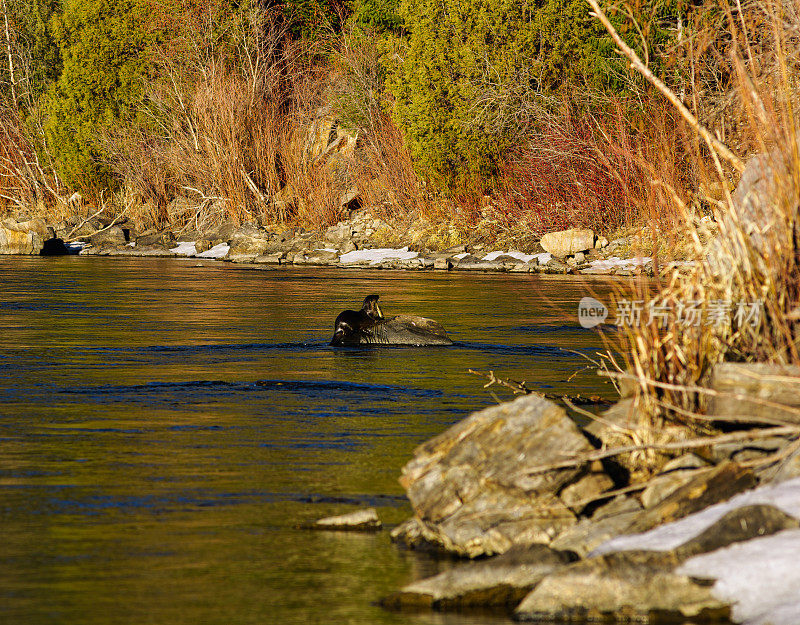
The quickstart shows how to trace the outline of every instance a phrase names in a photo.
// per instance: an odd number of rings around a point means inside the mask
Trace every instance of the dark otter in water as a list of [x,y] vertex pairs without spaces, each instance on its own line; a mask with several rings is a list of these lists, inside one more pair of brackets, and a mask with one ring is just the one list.
[[410,315],[399,315],[388,319],[384,317],[377,303],[379,296],[374,294],[366,297],[360,311],[346,310],[339,314],[335,321],[335,331],[330,344],[335,346],[352,345],[448,345],[453,344],[443,327],[434,320]]

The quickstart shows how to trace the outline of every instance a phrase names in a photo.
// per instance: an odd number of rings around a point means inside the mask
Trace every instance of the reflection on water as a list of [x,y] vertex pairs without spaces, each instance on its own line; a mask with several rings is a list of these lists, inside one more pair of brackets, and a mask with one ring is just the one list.
[[[455,625],[508,623],[508,619],[478,615],[394,614],[377,609],[373,601],[407,582],[449,565],[391,546],[386,531],[373,536],[294,530],[297,523],[375,505],[386,524],[397,524],[410,514],[396,477],[416,445],[474,410],[495,402],[468,369],[491,370],[549,392],[613,395],[609,387],[591,373],[567,380],[587,363],[571,349],[589,355],[603,346],[597,333],[579,328],[576,303],[587,294],[609,301],[607,284],[535,276],[324,270],[261,271],[193,261],[65,257],[0,259],[0,518],[4,532],[0,560],[0,621],[33,623],[314,623]],[[414,313],[436,318],[450,331],[456,345],[442,348],[332,348],[327,345],[337,312],[357,306],[368,293],[380,293],[385,314]]]

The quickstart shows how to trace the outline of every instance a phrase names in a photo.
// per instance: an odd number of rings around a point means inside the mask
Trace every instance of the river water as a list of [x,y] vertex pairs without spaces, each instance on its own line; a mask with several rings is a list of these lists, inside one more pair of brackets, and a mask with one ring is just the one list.
[[[495,625],[510,620],[478,615],[394,614],[373,605],[377,599],[414,579],[449,565],[391,545],[387,531],[372,535],[295,530],[296,524],[373,505],[389,528],[411,515],[397,477],[417,445],[495,399],[467,369],[491,370],[549,392],[613,395],[612,389],[589,370],[569,378],[589,363],[574,351],[590,355],[604,346],[599,334],[577,325],[577,302],[587,294],[609,302],[608,283],[535,275],[394,272],[323,269],[261,270],[193,260],[102,258],[14,258],[0,258],[0,622],[35,624],[269,624],[298,623]],[[455,346],[435,348],[330,349],[333,319],[343,308],[356,308],[369,293],[379,293],[384,314],[411,313],[437,318],[450,332]]]

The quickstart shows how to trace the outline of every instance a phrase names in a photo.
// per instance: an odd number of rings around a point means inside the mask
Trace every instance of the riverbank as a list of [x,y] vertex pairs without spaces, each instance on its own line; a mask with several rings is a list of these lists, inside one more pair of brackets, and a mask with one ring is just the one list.
[[[358,211],[348,219],[324,230],[311,231],[279,225],[257,226],[253,224],[238,225],[228,222],[206,232],[185,228],[140,231],[124,217],[73,217],[53,224],[19,213],[0,222],[0,253],[57,255],[64,254],[147,257],[184,257],[266,265],[325,266],[390,269],[610,275],[629,276],[642,274],[653,275],[655,264],[654,257],[642,254],[651,235],[644,229],[610,239],[587,229],[573,229],[546,234],[536,243],[509,249],[496,249],[484,243],[468,243],[439,248],[430,235],[414,225],[403,228],[374,217],[368,212]],[[660,269],[668,269],[688,265],[687,260],[666,262],[662,259]]]

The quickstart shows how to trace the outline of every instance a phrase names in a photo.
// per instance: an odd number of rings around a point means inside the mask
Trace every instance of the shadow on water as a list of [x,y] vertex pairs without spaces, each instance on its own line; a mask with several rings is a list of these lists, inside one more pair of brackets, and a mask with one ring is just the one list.
[[[594,373],[572,377],[603,344],[597,332],[580,329],[576,316],[577,302],[588,293],[608,297],[608,285],[510,275],[476,276],[368,271],[242,271],[173,260],[64,257],[55,259],[0,259],[0,446],[0,513],[5,540],[0,555],[0,622],[43,623],[298,623],[494,625],[511,621],[498,615],[392,614],[374,606],[375,600],[414,579],[431,574],[449,563],[395,548],[385,532],[373,535],[321,534],[294,529],[300,523],[373,505],[389,528],[411,514],[397,478],[416,446],[474,411],[495,402],[468,369],[489,371],[558,393],[614,395]],[[456,344],[437,348],[332,348],[328,344],[336,314],[379,292],[385,314],[419,314],[440,320]]]

